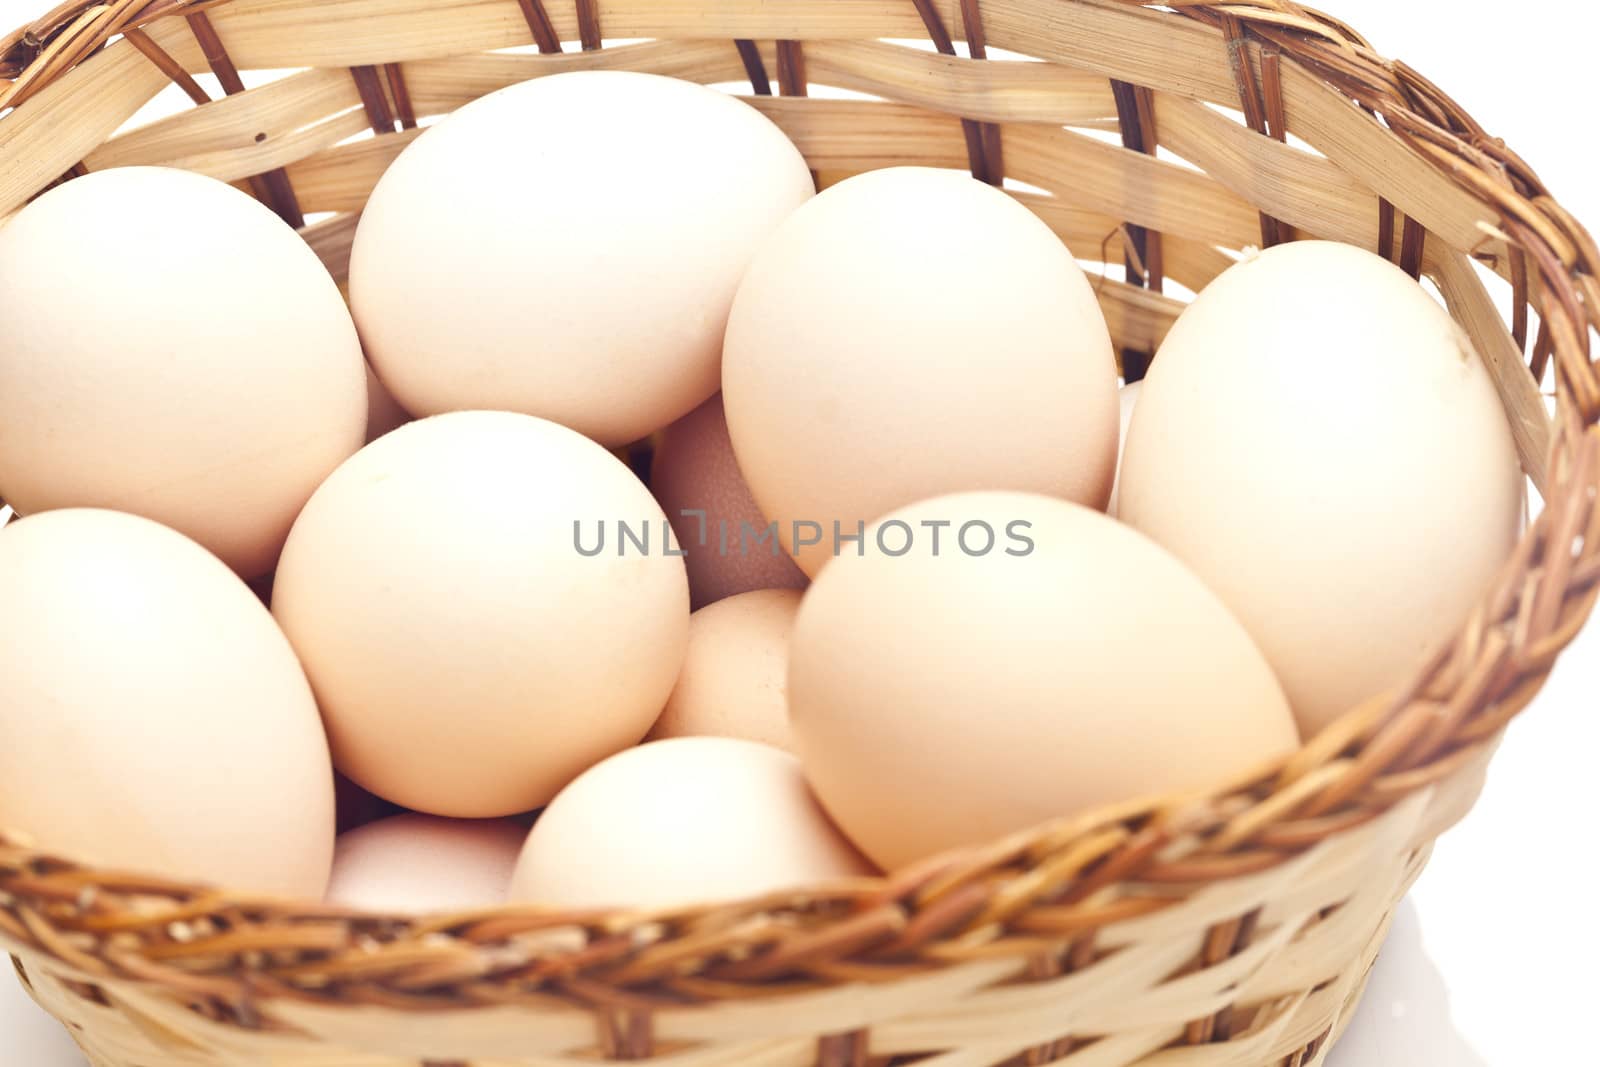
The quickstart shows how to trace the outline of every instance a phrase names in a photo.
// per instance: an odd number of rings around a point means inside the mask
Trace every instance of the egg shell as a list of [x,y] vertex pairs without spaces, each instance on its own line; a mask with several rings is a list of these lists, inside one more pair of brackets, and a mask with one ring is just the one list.
[[1127,437],[1142,389],[1142,381],[1125,384],[1119,392],[1120,420],[1118,455],[1118,471],[1105,512],[1112,517],[1117,517],[1119,509],[1122,458],[1125,453]]
[[734,596],[701,609],[691,616],[686,657],[676,685],[647,740],[686,736],[713,736],[741,738],[791,750],[787,717],[786,680],[790,636],[802,596],[795,590],[762,590]]
[[1513,439],[1495,388],[1469,339],[1440,305],[1396,266],[1359,248],[1324,242],[1299,242],[1273,248],[1222,274],[1178,320],[1151,367],[1131,426],[1122,475],[1121,517],[1171,550],[1222,597],[1254,636],[1285,686],[1305,734],[1314,735],[1359,703],[1399,684],[1464,623],[1517,543],[1524,484]]
[[222,182],[182,170],[135,166],[95,171],[40,196],[0,230],[0,493],[24,515],[65,507],[106,507],[152,518],[193,537],[249,579],[269,571],[296,514],[320,481],[363,443],[367,406],[360,342],[337,287],[310,247],[266,207]]
[[321,899],[327,883],[334,841],[334,792],[328,746],[306,676],[266,608],[224,564],[184,536],[143,518],[101,510],[63,509],[16,521],[0,532],[0,706],[0,827],[26,832],[45,850],[107,867],[220,885],[233,890]]
[[1116,458],[1116,368],[1109,333],[1091,286],[1066,247],[1044,223],[1006,194],[957,172],[894,167],[852,178],[828,189],[793,214],[761,249],[736,296],[724,348],[723,392],[733,447],[755,498],[813,577],[834,552],[834,523],[845,536],[900,506],[950,492],[993,489],[1031,490],[1103,508],[1111,488]]
[[538,819],[519,859],[510,894],[512,901],[560,907],[670,908],[803,887],[873,873],[870,866],[831,825],[807,787],[794,756],[762,744],[737,739],[696,737],[657,741],[618,754],[588,770],[564,790]]
[[404,408],[420,415],[475,408],[514,410],[559,421],[609,446],[641,438],[689,412],[718,389],[721,342],[733,294],[758,244],[814,190],[804,159],[774,123],[741,100],[697,84],[632,71],[580,71],[549,76],[506,88],[461,107],[406,148],[380,179],[362,215],[349,262],[351,303],[376,371]]
[[803,589],[809,581],[777,539],[763,539],[768,527],[737,466],[719,394],[667,428],[653,457],[649,485],[671,521],[688,570],[692,607],[696,610],[730,596],[762,589]]
[[457,820],[403,813],[344,833],[337,840],[327,902],[374,912],[398,914],[448,913],[494,907],[503,903],[527,830],[510,820]]
[[983,844],[1053,819],[1147,797],[1222,787],[1293,751],[1298,739],[1284,694],[1241,625],[1203,584],[1154,543],[1090,508],[1028,493],[976,493],[937,498],[894,512],[871,532],[874,552],[834,560],[807,591],[791,641],[789,696],[791,730],[809,781],[840,827],[878,864],[890,870],[951,848]]
[[[666,519],[643,485],[612,454],[569,429],[530,416],[499,412],[462,412],[413,422],[370,444],[327,479],[296,522],[277,572],[271,608],[304,662],[324,711],[338,768],[367,789],[413,810],[460,818],[500,817],[539,807],[587,766],[643,738],[665,704],[682,663],[688,628],[687,583],[681,559],[661,551]],[[652,551],[618,550],[617,521],[650,531]],[[605,552],[586,556],[575,542],[575,523],[589,547],[601,522],[610,535]]]

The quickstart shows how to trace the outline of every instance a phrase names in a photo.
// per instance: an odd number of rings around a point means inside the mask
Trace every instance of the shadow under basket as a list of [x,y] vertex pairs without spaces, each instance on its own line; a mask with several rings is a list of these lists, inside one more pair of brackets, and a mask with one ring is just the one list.
[[[1184,304],[1246,248],[1314,236],[1375,249],[1436,288],[1489,366],[1544,509],[1469,623],[1405,686],[1362,705],[1280,767],[1206,795],[1095,812],[878,879],[659,915],[499,911],[418,921],[361,915],[92,869],[0,832],[0,941],[35,998],[65,1023],[95,1064],[134,1067],[269,1063],[281,1067],[576,1067],[600,1059],[661,1060],[685,1067],[1082,1065],[1200,1067],[1320,1064],[1350,1018],[1395,906],[1426,862],[1433,839],[1471,808],[1496,744],[1587,618],[1600,587],[1600,384],[1589,343],[1600,301],[1595,244],[1522,161],[1413,70],[1377,57],[1351,28],[1283,0],[1191,0],[1172,12],[1121,0],[362,0],[76,0],[1,42],[0,219],[51,185],[110,165],[170,164],[239,183],[292,223],[342,278],[355,222],[377,177],[427,120],[507,84],[569,69],[626,68],[733,86],[792,136],[825,185],[872,168],[909,163],[970,169],[1037,212],[1083,260],[1101,263],[1098,291],[1128,375],[1136,379]],[[173,83],[197,106],[141,128],[127,120]],[[239,70],[272,70],[277,79],[247,90]],[[227,98],[212,100],[193,75],[210,71]]]

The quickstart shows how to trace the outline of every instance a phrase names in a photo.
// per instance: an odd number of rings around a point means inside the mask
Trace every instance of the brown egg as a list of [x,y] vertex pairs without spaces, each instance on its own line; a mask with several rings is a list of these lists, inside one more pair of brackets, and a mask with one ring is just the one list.
[[42,195],[0,230],[0,494],[26,515],[66,507],[107,507],[150,517],[192,537],[249,579],[269,571],[298,511],[321,481],[362,444],[367,408],[360,343],[335,284],[307,244],[268,209],[223,182],[173,168],[131,167],[92,172]]
[[1103,508],[1111,489],[1116,459],[1116,370],[1109,333],[1092,288],[1068,249],[1040,219],[1004,193],[957,172],[897,167],[852,178],[827,190],[795,212],[762,248],[735,297],[724,349],[723,392],[733,447],[756,500],[813,576],[837,550],[855,554],[860,528],[898,507],[947,492],[994,489],[1034,491]]
[[666,908],[767,893],[872,873],[871,868],[831,824],[816,803],[793,756],[765,745],[727,738],[694,737],[655,742],[622,752],[596,765],[569,785],[540,816],[520,856],[510,894],[512,901],[562,907]]
[[789,640],[802,595],[796,590],[762,590],[724,599],[691,615],[687,655],[675,688],[647,740],[687,736],[715,736],[741,738],[791,750],[787,717],[786,686]]
[[0,780],[0,827],[29,833],[47,851],[105,866],[215,884],[242,891],[321,898],[327,884],[336,824],[328,745],[307,678],[270,614],[236,575],[198,544],[149,520],[110,511],[64,509],[15,521],[0,534]]
[[1152,364],[1129,435],[1121,489],[1121,517],[1184,560],[1236,613],[1273,664],[1308,737],[1357,704],[1399,684],[1466,620],[1517,542],[1524,484],[1511,432],[1489,375],[1468,339],[1443,308],[1399,268],[1359,248],[1322,242],[1299,242],[1270,249],[1222,274],[1180,318]]
[[650,478],[651,487],[671,523],[685,557],[690,583],[691,605],[695,610],[730,596],[761,589],[802,589],[809,581],[777,539],[761,539],[768,527],[741,475],[735,459],[719,394],[667,428],[655,453]]
[[503,903],[527,830],[511,820],[455,820],[407,813],[379,821],[345,833],[338,838],[327,897],[329,903],[370,911],[398,914],[446,913],[494,907]]
[[1297,735],[1283,692],[1243,628],[1200,581],[1154,543],[1098,512],[1060,500],[1018,493],[976,493],[938,498],[897,511],[871,530],[869,555],[841,557],[826,568],[805,596],[792,638],[789,682],[790,726],[809,781],[842,830],[876,863],[891,869],[956,846],[980,844],[1058,817],[1137,798],[1216,787],[1295,750]]
[[[587,766],[642,739],[662,709],[681,668],[688,627],[687,586],[682,560],[663,551],[666,519],[643,485],[604,448],[566,428],[530,416],[496,412],[464,412],[413,422],[370,444],[324,482],[297,521],[278,569],[271,608],[303,659],[322,706],[338,767],[363,786],[410,809],[460,818],[500,817],[539,807]],[[619,542],[621,520],[650,541],[647,552]],[[608,537],[605,551],[587,552],[600,534]]]
[[405,408],[420,415],[467,409],[514,410],[558,421],[610,446],[642,438],[689,412],[718,389],[721,343],[733,294],[756,249],[777,224],[814,193],[806,161],[771,120],[733,96],[690,82],[633,71],[576,71],[544,77],[496,91],[460,108],[407,147],[380,179],[360,220],[349,263],[352,306],[377,373]]

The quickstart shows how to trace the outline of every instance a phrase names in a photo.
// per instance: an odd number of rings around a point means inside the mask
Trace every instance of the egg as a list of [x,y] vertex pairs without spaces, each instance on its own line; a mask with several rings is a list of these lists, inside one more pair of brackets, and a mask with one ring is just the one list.
[[296,514],[319,482],[363,443],[367,406],[360,343],[337,286],[308,245],[267,208],[221,181],[176,169],[133,167],[93,172],[48,191],[0,230],[0,495],[25,515],[65,507],[99,507],[141,514],[193,537],[248,579],[269,571]]
[[691,411],[717,391],[722,337],[732,296],[759,243],[814,190],[804,158],[770,120],[734,97],[688,82],[631,71],[583,71],[549,76],[503,89],[460,108],[405,149],[379,181],[363,214],[351,249],[351,303],[376,371],[404,408],[421,416],[474,407],[517,411],[558,421],[610,446],[641,438]]
[[895,511],[870,531],[868,555],[840,557],[824,569],[803,600],[791,641],[788,693],[792,736],[809,780],[826,809],[863,852],[887,869],[1109,804],[1223,786],[1293,752],[1299,739],[1283,692],[1246,631],[1203,584],[1156,544],[1092,509],[1031,493],[952,494]]
[[759,743],[736,739],[696,737],[655,742],[617,754],[583,773],[554,800],[537,821],[518,860],[510,891],[511,901],[557,907],[659,909],[751,896],[871,874],[873,870],[828,821],[809,790],[794,756]]
[[1131,430],[1122,475],[1120,517],[1170,549],[1227,602],[1269,657],[1309,737],[1364,700],[1399,684],[1466,620],[1517,542],[1523,483],[1513,439],[1491,379],[1468,339],[1439,304],[1397,267],[1361,248],[1306,241],[1273,248],[1223,273],[1180,318],[1152,364]]
[[[505,412],[462,412],[412,422],[373,442],[339,468],[313,496],[291,531],[276,577],[271,608],[303,661],[321,703],[339,769],[367,789],[414,811],[460,818],[496,818],[539,807],[587,766],[643,738],[664,705],[682,664],[688,629],[687,583],[682,559],[665,552],[666,519],[642,483],[610,453],[569,429],[535,417]],[[622,521],[649,546],[624,539]]]
[[1142,388],[1142,380],[1124,385],[1119,392],[1120,410],[1120,423],[1118,453],[1118,470],[1106,511],[1109,516],[1116,517],[1119,509],[1122,458],[1125,453],[1128,434]]
[[450,913],[494,907],[503,903],[527,830],[510,820],[457,820],[403,813],[342,834],[337,841],[327,899],[330,903],[368,911],[398,914]]
[[719,394],[667,428],[655,452],[650,473],[650,485],[672,524],[688,570],[692,606],[696,611],[723,598],[761,589],[801,589],[809,582],[777,538],[767,537],[768,528],[740,472],[733,451]]
[[1030,490],[1102,508],[1109,495],[1116,461],[1117,373],[1109,333],[1091,286],[1071,254],[1047,226],[1006,194],[960,173],[920,168],[892,168],[845,180],[805,204],[763,245],[735,299],[724,348],[723,389],[733,447],[762,514],[773,520],[805,571],[813,577],[836,552],[858,553],[861,526],[916,500],[963,490]]
[[222,886],[239,891],[320,898],[327,884],[334,841],[334,793],[329,751],[308,680],[268,611],[225,565],[193,541],[150,520],[104,510],[62,509],[12,522],[0,534],[0,739],[0,827],[28,833],[43,850],[97,865]]
[[737,595],[701,609],[691,616],[686,657],[678,681],[647,740],[686,736],[715,736],[741,738],[785,749],[791,748],[787,718],[786,683],[789,638],[802,596],[795,590],[764,590]]

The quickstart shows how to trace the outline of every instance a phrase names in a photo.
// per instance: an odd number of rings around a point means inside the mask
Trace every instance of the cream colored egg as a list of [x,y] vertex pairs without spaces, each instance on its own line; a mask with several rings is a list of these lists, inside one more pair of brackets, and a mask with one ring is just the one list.
[[771,121],[734,97],[689,82],[628,71],[587,71],[555,75],[509,87],[462,107],[407,148],[379,181],[360,221],[349,264],[352,306],[378,373],[405,409],[421,415],[475,408],[514,410],[553,419],[611,446],[643,437],[692,410],[717,390],[722,337],[734,291],[760,241],[814,190],[803,157]]
[[787,716],[786,685],[789,640],[802,595],[796,590],[764,590],[737,595],[701,609],[691,616],[686,658],[674,690],[647,740],[686,736],[716,736],[741,738],[785,749],[791,749]]
[[1142,388],[1142,381],[1125,384],[1119,392],[1120,410],[1120,422],[1117,478],[1113,485],[1111,496],[1106,509],[1107,514],[1113,517],[1118,516],[1120,493],[1121,469],[1121,457],[1125,454],[1126,442]]
[[108,867],[220,885],[233,890],[321,898],[327,883],[334,839],[334,791],[328,746],[306,676],[266,608],[223,563],[183,536],[148,520],[107,510],[63,509],[16,521],[0,535],[0,796],[0,827],[29,834],[42,850]]
[[528,831],[510,820],[455,820],[415,814],[393,816],[342,834],[337,841],[327,898],[328,902],[369,911],[402,914],[442,913],[488,908],[504,903],[520,850]]
[[653,742],[618,754],[588,770],[563,791],[540,816],[520,856],[510,894],[512,901],[559,907],[668,908],[761,894],[873,873],[870,867],[828,820],[807,787],[797,759],[775,748],[744,740],[698,737]]
[[877,863],[891,869],[957,846],[980,844],[1052,819],[1138,798],[1218,787],[1294,750],[1298,738],[1283,692],[1247,634],[1212,593],[1159,546],[1098,512],[1060,500],[1030,494],[980,493],[942,497],[894,512],[871,531],[868,555],[841,557],[826,568],[805,596],[792,637],[788,696],[795,747],[822,803],[856,844]]
[[1398,268],[1359,248],[1307,241],[1277,247],[1227,271],[1202,293],[1169,334],[1146,380],[1124,459],[1120,516],[1177,554],[1224,599],[1254,636],[1283,682],[1305,734],[1313,735],[1357,703],[1399,683],[1466,619],[1515,545],[1524,485],[1513,440],[1490,377],[1466,337],[1441,306]]
[[45,193],[0,230],[0,495],[25,515],[62,507],[103,507],[145,515],[193,537],[249,579],[270,570],[296,513],[324,477],[361,445],[367,418],[361,346],[336,284],[305,242],[264,206],[222,182],[181,170],[134,166],[91,173]]
[[1031,490],[1102,508],[1111,488],[1116,458],[1116,371],[1109,333],[1090,284],[1062,242],[1030,212],[1003,193],[959,173],[919,168],[898,168],[864,174],[831,187],[793,215],[763,247],[737,295],[726,338],[723,390],[734,450],[761,510],[800,553],[801,568],[813,576],[834,552],[836,528],[846,538],[896,507],[947,492],[987,489]]
[[672,523],[687,566],[693,609],[697,610],[726,597],[761,589],[802,589],[809,581],[777,539],[768,536],[768,527],[738,469],[719,394],[667,428],[655,452],[650,474],[651,488]]
[[[304,662],[322,706],[339,769],[374,793],[414,810],[461,818],[501,817],[539,807],[587,766],[643,738],[664,705],[682,664],[688,626],[687,585],[682,560],[663,551],[665,518],[645,488],[615,456],[569,429],[527,415],[465,411],[410,423],[371,444],[336,471],[312,498],[292,531],[277,573],[271,608]],[[649,538],[648,551],[620,538],[623,520],[637,538]]]

